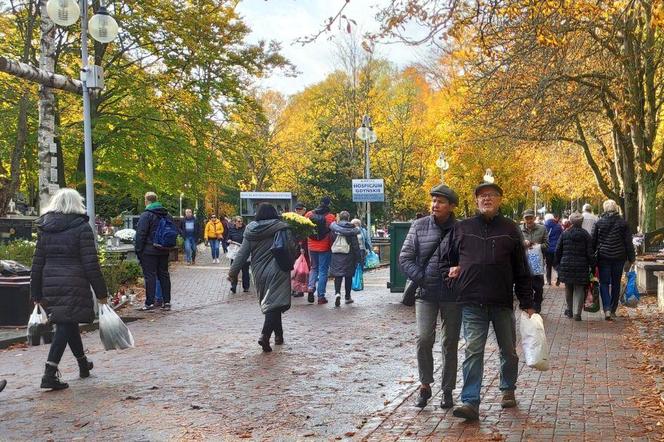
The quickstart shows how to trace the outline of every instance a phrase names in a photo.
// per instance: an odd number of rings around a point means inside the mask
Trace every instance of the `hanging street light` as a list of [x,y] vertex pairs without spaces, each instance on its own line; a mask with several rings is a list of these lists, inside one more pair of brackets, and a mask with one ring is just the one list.
[[441,183],[444,183],[444,174],[449,168],[449,163],[446,159],[445,154],[441,152],[438,159],[437,159],[435,163],[436,167],[440,169],[441,179]]
[[88,31],[95,41],[105,44],[114,40],[118,34],[118,25],[114,18],[110,16],[104,6],[100,6],[96,14],[88,21],[88,0],[80,0],[80,7],[72,0],[48,0],[46,6],[47,14],[56,25],[63,26],[69,26],[73,24],[81,17],[81,74],[83,105],[85,173],[86,193],[85,199],[87,212],[91,226],[96,233],[95,222],[95,215],[93,162],[90,94],[90,90],[100,90],[104,88],[103,77],[103,70],[101,66],[88,66]]

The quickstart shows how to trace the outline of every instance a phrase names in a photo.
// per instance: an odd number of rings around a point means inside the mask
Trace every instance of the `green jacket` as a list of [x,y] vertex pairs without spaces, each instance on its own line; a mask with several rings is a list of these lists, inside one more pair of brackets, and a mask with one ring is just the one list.
[[548,233],[546,228],[542,225],[536,223],[531,230],[527,230],[525,223],[520,224],[520,230],[524,239],[529,241],[532,243],[540,244],[542,249],[542,253],[545,254],[548,249]]

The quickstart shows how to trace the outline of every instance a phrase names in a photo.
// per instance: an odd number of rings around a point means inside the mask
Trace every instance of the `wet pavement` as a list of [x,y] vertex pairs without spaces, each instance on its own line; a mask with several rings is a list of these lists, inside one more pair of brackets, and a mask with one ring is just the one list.
[[551,348],[552,369],[542,373],[521,365],[517,395],[518,409],[500,410],[496,346],[491,334],[487,351],[480,423],[465,424],[438,407],[439,391],[424,411],[412,407],[418,383],[416,378],[414,310],[399,304],[400,294],[390,294],[386,288],[387,268],[365,274],[365,291],[354,294],[356,303],[335,308],[332,303],[322,306],[308,304],[305,298],[295,298],[291,310],[284,315],[285,345],[265,355],[256,342],[263,319],[253,293],[232,295],[226,280],[227,262],[214,265],[203,255],[195,268],[179,265],[173,269],[173,312],[152,312],[129,326],[137,342],[134,349],[104,352],[97,331],[84,334],[84,343],[95,368],[90,379],[78,380],[75,360],[66,352],[60,367],[70,389],[58,392],[42,392],[38,387],[48,348],[44,346],[0,351],[0,378],[8,378],[9,384],[0,397],[0,440],[308,440],[360,439],[377,440],[610,440],[619,439],[656,440],[657,423],[640,411],[633,400],[646,380],[635,381],[634,362],[639,352],[623,344],[624,319],[609,324],[595,314],[587,321],[573,322],[562,316],[562,288],[548,288],[543,312]]

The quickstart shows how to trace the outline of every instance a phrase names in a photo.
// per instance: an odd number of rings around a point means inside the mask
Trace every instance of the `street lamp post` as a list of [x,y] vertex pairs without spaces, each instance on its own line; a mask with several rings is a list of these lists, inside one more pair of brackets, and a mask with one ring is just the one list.
[[[361,127],[358,128],[356,132],[357,137],[365,143],[365,178],[370,180],[370,165],[369,146],[377,141],[377,136],[373,129],[370,117],[365,114],[363,118]],[[371,228],[371,215],[370,202],[366,202],[367,229],[370,237],[372,235]]]
[[449,169],[449,163],[446,159],[445,154],[441,152],[438,159],[437,159],[435,163],[436,165],[440,170],[441,180],[441,184],[444,184],[444,176],[445,172]]
[[90,89],[103,89],[103,72],[100,66],[88,66],[88,40],[87,36],[88,31],[93,38],[101,43],[109,43],[117,37],[118,31],[118,24],[108,13],[105,7],[101,6],[96,14],[88,21],[88,0],[80,0],[80,9],[74,0],[47,0],[47,12],[52,21],[59,26],[69,26],[77,22],[80,13],[81,19],[81,75],[83,102],[85,174],[86,188],[86,206],[90,224],[95,232],[94,172],[93,165],[92,136],[90,109]]
[[538,211],[537,206],[537,193],[540,189],[538,185],[534,184],[531,188],[534,194],[534,207],[535,213],[537,216]]

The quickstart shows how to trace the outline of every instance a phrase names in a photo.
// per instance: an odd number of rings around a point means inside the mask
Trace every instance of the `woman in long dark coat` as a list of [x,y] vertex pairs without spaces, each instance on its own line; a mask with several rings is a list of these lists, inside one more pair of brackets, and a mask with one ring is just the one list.
[[67,388],[68,384],[60,381],[58,366],[67,344],[78,361],[80,378],[87,378],[94,364],[85,357],[78,323],[91,323],[95,317],[91,286],[99,303],[106,303],[108,290],[102,275],[98,258],[94,233],[89,223],[82,197],[76,190],[65,188],[55,193],[41,218],[36,221],[39,232],[31,272],[31,296],[34,302],[42,305],[48,315],[49,321],[55,325],[55,334],[50,349],[40,387],[59,390]]
[[[267,203],[262,203],[257,210],[255,220],[248,224],[245,230],[242,244],[230,268],[228,279],[233,283],[237,283],[238,274],[247,261],[251,258],[251,269],[260,306],[265,318],[261,335],[258,341],[264,352],[273,351],[269,343],[272,332],[275,333],[275,345],[282,345],[284,341],[281,315],[290,308],[291,296],[291,289],[290,272],[282,270],[278,265],[271,251],[276,233],[281,230],[288,229],[288,224],[280,220],[279,215],[274,207]],[[288,243],[292,243],[294,254],[295,244],[289,230],[287,230]]]
[[[343,279],[345,279],[345,303],[349,304],[354,301],[351,297],[352,279],[355,273],[358,263],[361,262],[362,256],[358,240],[359,229],[355,225],[350,222],[350,214],[346,211],[339,212],[339,222],[332,223],[330,227],[332,234],[332,255],[329,274],[335,277],[335,306],[339,308],[341,301],[341,284]],[[335,242],[339,236],[342,236],[348,246],[348,251],[343,253],[335,252]]]
[[570,217],[571,227],[562,233],[555,251],[554,264],[557,268],[558,280],[565,284],[567,308],[564,314],[570,318],[574,317],[576,321],[581,321],[581,313],[584,305],[585,291],[594,262],[591,236],[582,228],[583,216],[578,213],[573,213]]

